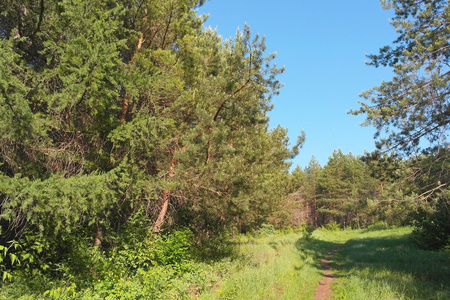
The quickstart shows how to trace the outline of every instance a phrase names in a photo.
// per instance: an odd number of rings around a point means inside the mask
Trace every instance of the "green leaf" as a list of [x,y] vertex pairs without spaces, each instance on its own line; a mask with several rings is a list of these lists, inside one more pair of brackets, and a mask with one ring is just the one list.
[[19,262],[17,255],[13,253],[10,253],[9,256],[11,261],[11,265],[15,265],[13,264],[17,261],[20,265],[20,260]]

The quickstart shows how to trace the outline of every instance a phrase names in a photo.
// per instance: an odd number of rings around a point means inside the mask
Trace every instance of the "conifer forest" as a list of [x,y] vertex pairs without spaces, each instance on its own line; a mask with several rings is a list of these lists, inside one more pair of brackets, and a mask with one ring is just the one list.
[[[285,70],[274,63],[276,54],[266,53],[266,39],[244,25],[232,39],[224,39],[217,31],[204,27],[205,17],[196,13],[206,0],[61,0],[0,0],[0,287],[0,299],[196,299],[204,293],[220,289],[220,277],[233,272],[224,261],[244,260],[238,252],[241,246],[265,234],[299,233],[302,241],[312,243],[311,232],[359,230],[381,226],[385,228],[410,228],[407,242],[413,250],[440,254],[448,273],[450,242],[450,145],[447,139],[450,125],[450,5],[447,0],[383,0],[380,5],[396,14],[391,22],[397,31],[397,39],[367,58],[373,67],[390,66],[394,71],[392,78],[363,93],[359,107],[348,114],[363,115],[367,126],[375,127],[377,150],[363,155],[346,154],[337,148],[323,166],[313,157],[306,167],[292,166],[291,159],[300,154],[308,133],[299,132],[297,140],[289,140],[286,127],[269,127],[268,115],[282,86],[277,77]],[[235,295],[217,294],[218,299],[245,299]],[[446,290],[450,294],[449,278],[440,288]],[[280,299],[261,295],[259,299]]]

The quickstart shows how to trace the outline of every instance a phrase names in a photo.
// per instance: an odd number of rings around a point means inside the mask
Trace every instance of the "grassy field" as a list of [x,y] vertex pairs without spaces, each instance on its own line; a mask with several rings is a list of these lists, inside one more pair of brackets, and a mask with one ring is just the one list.
[[335,287],[335,299],[450,299],[450,252],[433,252],[420,250],[410,246],[408,238],[410,231],[407,227],[398,229],[376,230],[372,231],[368,230],[357,231],[358,235],[344,243],[335,260],[335,267],[340,277],[340,284]]
[[368,228],[370,229],[338,231],[316,230],[311,236],[300,233],[269,234],[240,236],[232,241],[235,251],[226,257],[210,262],[193,262],[180,269],[162,267],[140,270],[132,275],[113,275],[94,282],[84,283],[74,280],[65,282],[48,280],[44,278],[31,280],[17,278],[15,282],[3,284],[0,290],[0,299],[253,299],[312,299],[316,288],[322,277],[322,273],[320,259],[334,249],[339,249],[331,261],[338,283],[333,286],[335,299],[450,299],[450,253],[422,251],[411,246],[408,238],[411,228]]
[[236,272],[232,272],[220,282],[219,281],[215,288],[201,295],[198,299],[299,299],[299,295],[303,295],[304,299],[308,299],[312,297],[315,289],[321,278],[321,273],[317,266],[317,255],[312,251],[302,251],[299,234],[292,233],[284,235],[274,235],[248,240],[244,238],[239,242],[239,252],[246,257],[246,263]]
[[337,276],[338,284],[333,286],[335,299],[450,299],[450,253],[425,251],[413,248],[408,239],[411,229],[407,228],[384,229],[380,228],[340,231],[316,230],[308,241],[295,234],[267,236],[250,243],[240,242],[240,252],[249,256],[249,260],[256,262],[255,265],[248,265],[236,272],[228,274],[215,288],[203,294],[199,299],[312,299],[316,287],[321,278],[320,259],[337,247],[339,250],[332,260],[332,265]]

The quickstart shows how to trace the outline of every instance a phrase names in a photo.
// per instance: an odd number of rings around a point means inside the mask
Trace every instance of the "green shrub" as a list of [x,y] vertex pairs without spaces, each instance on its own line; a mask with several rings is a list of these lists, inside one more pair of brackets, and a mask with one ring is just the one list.
[[276,229],[275,228],[272,224],[264,223],[263,223],[257,231],[257,235],[261,236],[265,236],[272,235],[276,233]]
[[185,229],[176,230],[166,235],[162,236],[161,240],[157,245],[155,250],[156,254],[156,260],[158,264],[165,265],[169,265],[179,267],[183,266],[189,263],[194,257],[194,236],[191,230],[184,228]]
[[234,257],[237,255],[236,250],[236,242],[244,240],[248,241],[254,238],[250,232],[245,235],[238,235],[236,240],[233,236],[232,232],[226,231],[221,232],[201,241],[201,244],[198,245],[196,251],[200,258],[206,261],[215,261],[220,260],[226,257]]
[[425,207],[420,209],[414,216],[415,221],[413,223],[415,227],[411,236],[411,240],[420,248],[428,250],[442,250],[450,247],[450,214],[448,210],[449,195],[439,197],[436,201],[435,207],[431,211]]
[[331,221],[323,226],[321,227],[325,230],[332,231],[336,231],[341,230],[341,228],[340,224],[333,220],[334,221]]
[[8,242],[4,245],[0,245],[0,269],[3,281],[12,279],[12,272],[16,270],[25,270],[29,275],[34,275],[50,268],[50,265],[40,259],[46,249],[46,245],[36,240],[25,239],[20,242],[12,240]]
[[110,260],[115,266],[119,265],[122,268],[133,272],[141,268],[146,269],[156,266],[172,266],[178,269],[185,267],[196,255],[196,251],[194,245],[194,236],[191,230],[187,228],[182,228],[165,234],[159,235],[153,234],[149,228],[145,236],[138,239],[129,239],[127,243],[123,243],[118,247],[109,253]]
[[312,235],[315,229],[313,229],[315,228],[309,225],[306,225],[304,228],[303,234],[302,235],[303,239],[307,241],[311,240]]

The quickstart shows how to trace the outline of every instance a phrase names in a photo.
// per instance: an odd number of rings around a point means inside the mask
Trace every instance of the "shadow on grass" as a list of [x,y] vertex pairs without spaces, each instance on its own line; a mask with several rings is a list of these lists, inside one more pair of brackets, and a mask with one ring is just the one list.
[[330,253],[334,249],[341,246],[342,244],[335,242],[326,241],[314,238],[304,239],[306,238],[301,238],[296,241],[295,245],[303,259],[306,259],[307,257],[311,257],[313,261],[311,265],[318,269],[321,269],[322,263],[320,260]]
[[384,287],[392,291],[409,299],[444,299],[450,295],[450,252],[434,252],[417,249],[412,246],[409,241],[409,234],[400,235],[362,238],[349,240],[342,246],[333,267],[345,276],[355,276],[370,286]]

